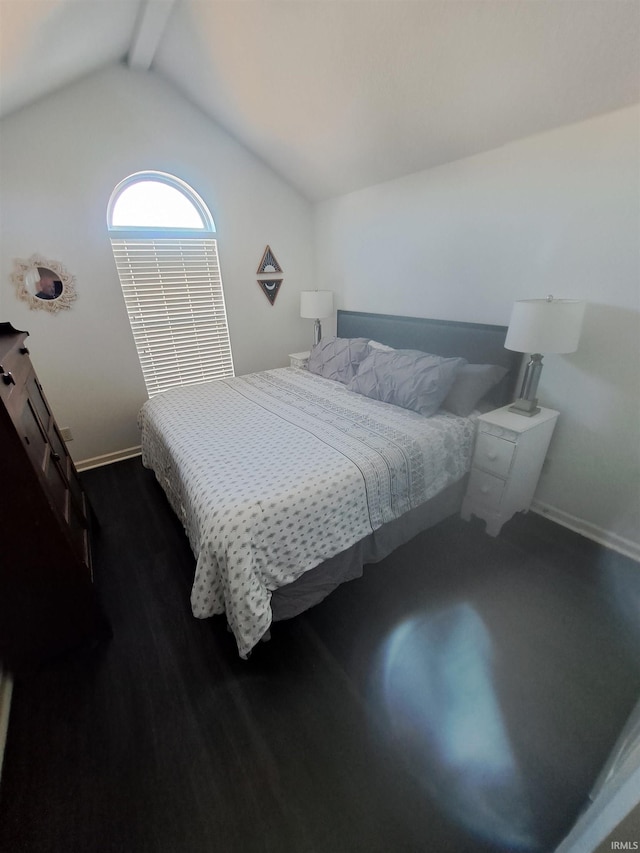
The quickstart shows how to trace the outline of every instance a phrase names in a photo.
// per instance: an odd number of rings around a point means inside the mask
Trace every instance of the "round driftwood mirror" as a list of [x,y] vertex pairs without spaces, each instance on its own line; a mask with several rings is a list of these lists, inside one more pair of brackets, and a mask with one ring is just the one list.
[[11,278],[17,289],[17,296],[29,303],[31,309],[43,309],[52,312],[70,308],[72,302],[76,299],[75,278],[69,274],[63,265],[55,261],[45,259],[38,255],[33,255],[28,260],[16,259],[14,263],[14,269]]

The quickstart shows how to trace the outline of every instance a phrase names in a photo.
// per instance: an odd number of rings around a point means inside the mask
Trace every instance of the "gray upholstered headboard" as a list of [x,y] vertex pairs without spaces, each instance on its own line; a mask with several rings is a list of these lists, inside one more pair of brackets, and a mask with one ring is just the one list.
[[339,310],[337,314],[337,336],[342,337],[366,337],[396,348],[415,349],[447,357],[460,356],[475,364],[499,364],[508,368],[510,373],[487,395],[487,399],[498,407],[513,400],[522,355],[504,348],[507,327],[503,326]]

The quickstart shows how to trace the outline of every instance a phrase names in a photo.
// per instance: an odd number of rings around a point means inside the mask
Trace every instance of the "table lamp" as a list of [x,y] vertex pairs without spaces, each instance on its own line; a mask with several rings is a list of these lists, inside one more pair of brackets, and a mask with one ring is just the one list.
[[541,411],[537,405],[536,393],[542,369],[542,353],[566,354],[577,350],[586,304],[582,300],[556,299],[551,295],[544,299],[529,299],[515,302],[513,308],[504,347],[514,351],[532,354],[526,368],[519,397],[510,408],[510,411],[530,417]]
[[316,290],[312,291],[302,291],[300,295],[300,317],[305,318],[314,319],[314,346],[320,342],[322,334],[320,319],[330,316],[333,311],[333,292],[326,290]]

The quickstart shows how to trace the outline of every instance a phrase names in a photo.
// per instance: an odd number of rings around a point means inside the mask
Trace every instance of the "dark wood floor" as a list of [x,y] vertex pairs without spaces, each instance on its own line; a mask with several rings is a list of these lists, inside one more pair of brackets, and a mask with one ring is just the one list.
[[83,474],[101,527],[95,558],[96,581],[115,633],[111,641],[52,662],[36,673],[16,679],[1,790],[0,848],[4,851],[51,851],[55,853],[196,853],[221,850],[227,853],[390,853],[552,850],[574,821],[640,692],[640,567],[533,514],[515,517],[496,540],[485,535],[482,522],[450,519],[421,536],[299,618],[275,626],[271,643],[262,644],[247,662],[240,661],[221,617],[199,622],[190,613],[189,594],[194,562],[184,535],[151,475],[136,458]]

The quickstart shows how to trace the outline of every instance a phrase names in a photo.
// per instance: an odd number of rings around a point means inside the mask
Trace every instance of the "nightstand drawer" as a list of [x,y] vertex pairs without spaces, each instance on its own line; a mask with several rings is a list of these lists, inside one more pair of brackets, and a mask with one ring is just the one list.
[[516,431],[497,424],[494,424],[480,418],[478,422],[478,429],[479,433],[484,433],[492,435],[514,443],[518,442],[519,433]]
[[471,472],[467,494],[467,499],[475,504],[484,506],[487,508],[498,508],[500,504],[505,486],[505,481],[486,472],[474,468]]
[[501,477],[507,477],[516,447],[511,441],[496,437],[487,433],[482,432],[478,434],[474,459],[474,465]]

